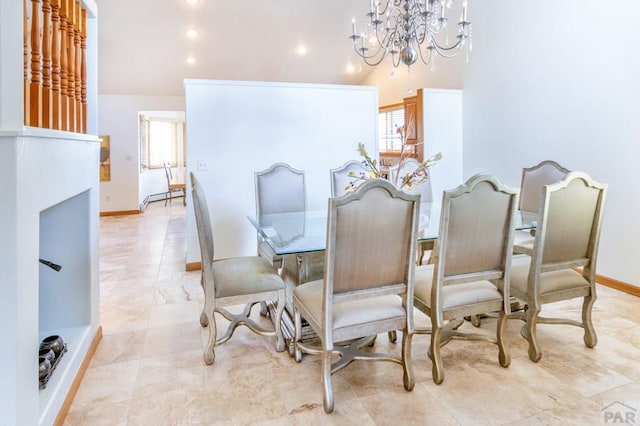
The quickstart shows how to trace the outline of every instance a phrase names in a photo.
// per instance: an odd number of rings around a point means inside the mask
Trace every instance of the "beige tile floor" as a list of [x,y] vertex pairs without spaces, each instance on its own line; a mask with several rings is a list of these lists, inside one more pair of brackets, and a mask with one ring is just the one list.
[[[185,272],[185,209],[180,202],[167,207],[155,202],[142,215],[101,218],[101,321],[104,335],[67,416],[65,425],[188,425],[319,424],[395,425],[558,424],[606,424],[625,417],[640,425],[640,319],[638,298],[601,286],[593,314],[600,341],[594,350],[583,346],[580,328],[544,325],[538,329],[544,356],[537,365],[528,360],[526,342],[519,336],[520,321],[510,321],[507,339],[513,356],[510,368],[500,368],[495,345],[453,341],[443,349],[446,381],[438,386],[432,382],[430,362],[427,357],[428,336],[415,336],[412,343],[416,385],[412,392],[404,391],[400,366],[388,363],[355,363],[334,376],[335,412],[329,416],[323,412],[319,362],[309,355],[299,365],[285,353],[275,353],[273,339],[254,335],[244,328],[238,329],[232,340],[216,349],[216,364],[207,367],[200,356],[206,334],[198,320],[203,301],[198,272]],[[546,310],[578,315],[580,306],[578,301],[551,305]],[[378,350],[399,350],[381,335],[376,344]],[[481,327],[492,333],[495,323],[488,319]],[[419,323],[428,324],[427,318],[419,317]]]

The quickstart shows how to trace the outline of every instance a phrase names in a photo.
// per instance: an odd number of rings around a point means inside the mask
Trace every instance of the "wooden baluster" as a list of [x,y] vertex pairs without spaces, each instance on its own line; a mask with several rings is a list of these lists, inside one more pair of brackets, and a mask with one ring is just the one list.
[[60,0],[60,54],[61,58],[60,79],[61,86],[60,90],[61,94],[60,104],[61,110],[61,130],[69,130],[68,111],[68,61],[67,48],[68,6],[68,0]]
[[44,128],[51,128],[51,65],[52,61],[51,54],[51,0],[42,0],[42,11],[43,15],[42,34],[42,50],[43,54],[42,71],[43,82],[42,85],[42,109],[41,126]]
[[82,10],[81,29],[82,29],[81,36],[81,91],[82,121],[81,132],[85,134],[87,133],[87,82],[86,59],[87,35],[87,13],[85,9]]
[[29,122],[31,126],[41,127],[41,96],[42,90],[40,65],[41,67],[40,40],[39,4],[40,0],[32,0],[31,29],[31,78],[29,90],[30,100],[30,118]]
[[74,50],[75,54],[75,131],[80,133],[82,128],[81,111],[81,15],[81,5],[79,1],[75,1],[75,10],[74,19],[75,23],[74,32],[74,42],[75,46]]
[[52,16],[52,124],[51,128],[61,130],[61,104],[60,81],[60,25],[60,0],[51,0]]
[[68,106],[69,131],[76,132],[75,121],[75,50],[74,46],[75,24],[75,0],[68,0],[67,29],[67,74],[68,84],[67,88]]
[[29,87],[28,62],[29,44],[28,35],[29,21],[27,13],[27,0],[23,0],[23,84],[24,112],[23,110],[24,118],[24,125],[28,126],[30,122],[29,105]]

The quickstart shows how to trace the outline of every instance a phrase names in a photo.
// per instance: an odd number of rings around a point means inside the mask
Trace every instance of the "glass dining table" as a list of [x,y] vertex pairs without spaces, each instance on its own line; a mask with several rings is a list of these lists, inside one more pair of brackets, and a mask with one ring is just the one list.
[[[274,254],[283,258],[283,265],[281,271],[281,275],[285,283],[285,297],[286,303],[282,326],[283,333],[288,344],[289,352],[293,354],[293,322],[291,317],[292,307],[292,296],[293,290],[297,285],[322,278],[324,266],[324,253],[326,242],[327,218],[327,209],[265,214],[258,217],[248,217],[262,239],[266,241]],[[417,235],[417,241],[432,241],[437,239],[439,230],[441,207],[440,203],[430,202],[421,203]],[[517,211],[515,230],[535,229],[537,214]],[[268,304],[268,308],[271,313],[271,318],[275,318],[275,306]],[[310,332],[303,329],[302,340],[305,341],[305,333]],[[310,334],[309,339],[316,338]],[[384,229],[378,231],[383,234]]]

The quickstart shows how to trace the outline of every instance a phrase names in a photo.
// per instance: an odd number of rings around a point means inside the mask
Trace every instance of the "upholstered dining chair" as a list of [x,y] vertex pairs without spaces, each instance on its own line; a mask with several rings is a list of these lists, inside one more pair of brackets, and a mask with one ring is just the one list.
[[521,182],[519,206],[519,210],[524,211],[537,213],[539,211],[543,188],[546,185],[557,182],[563,179],[570,171],[555,161],[549,160],[545,160],[531,167],[523,168]]
[[[333,197],[343,195],[344,193],[354,189],[364,181],[357,181],[358,177],[363,176],[369,177],[371,170],[364,164],[360,161],[352,160],[346,162],[341,166],[330,170],[331,186],[331,196]],[[349,175],[354,173],[356,177]]]
[[[502,367],[509,367],[510,356],[504,337],[510,307],[509,294],[509,267],[512,255],[512,237],[517,199],[517,191],[504,185],[491,175],[477,174],[455,189],[444,192],[439,229],[439,237],[434,247],[435,263],[416,268],[414,306],[430,317],[432,328],[428,330],[416,330],[416,334],[431,334],[431,342],[428,354],[432,361],[432,375],[434,383],[439,384],[444,380],[444,369],[440,348],[453,339],[478,340],[497,344],[499,349],[499,362]],[[495,337],[485,334],[461,332],[457,330],[464,317],[494,312],[499,312]]]
[[[201,265],[202,269],[201,284],[204,290],[205,299],[204,308],[200,318],[201,325],[208,328],[208,339],[203,356],[206,364],[213,364],[215,357],[214,347],[229,340],[237,326],[244,325],[257,334],[265,336],[276,336],[276,351],[283,351],[285,347],[281,327],[281,322],[285,301],[284,284],[277,272],[264,258],[254,256],[230,258],[214,261],[214,242],[208,207],[204,190],[192,171],[190,175],[197,230],[201,255]],[[274,330],[267,330],[249,318],[252,308],[255,304],[267,301],[277,301],[276,317],[273,321]],[[230,322],[224,335],[218,339],[215,317],[215,313],[219,313]],[[241,314],[234,314],[223,308],[228,306],[246,304]]]
[[[396,186],[400,187],[402,183],[402,177],[415,170],[420,166],[420,162],[413,158],[407,158],[402,161],[402,163],[390,168],[390,179]],[[420,194],[422,203],[427,202],[432,202],[433,198],[431,182],[430,178],[423,183],[403,188],[407,192],[413,194]],[[425,240],[418,243],[418,249],[417,264],[420,265],[423,263],[424,256],[427,251],[433,250],[434,244],[434,240]]]
[[[342,195],[349,191],[354,189],[365,181],[365,180],[356,181],[357,177],[349,176],[352,172],[358,177],[362,175],[367,176],[371,173],[370,169],[360,161],[352,160],[345,162],[342,166],[330,170],[331,186],[331,196],[333,197]],[[397,334],[395,330],[388,333],[389,340],[392,342],[396,342],[397,338]]]
[[[334,409],[332,375],[356,360],[390,361],[402,365],[404,373],[403,379],[405,390],[412,390],[415,382],[411,362],[411,341],[413,333],[413,278],[415,266],[415,244],[419,207],[418,196],[400,191],[385,179],[373,179],[365,182],[352,193],[329,199],[324,278],[299,285],[293,290],[293,307],[295,326],[295,359],[300,362],[303,353],[321,354],[324,410],[329,414]],[[403,330],[401,357],[360,351],[361,346],[371,343],[376,334],[397,330]],[[320,349],[300,341],[302,316],[321,339]],[[339,353],[341,358],[332,364],[333,353]],[[335,343],[353,341],[343,347]],[[384,227],[385,233],[379,232]]]
[[[263,215],[268,214],[304,211],[306,207],[306,196],[305,175],[304,171],[298,170],[285,163],[280,162],[272,165],[268,168],[254,174],[256,205],[256,219],[263,225]],[[271,247],[258,236],[258,254],[271,262],[274,267],[278,268],[282,267],[282,256],[276,255]]]
[[[526,246],[520,247],[521,251],[530,255],[514,259],[514,264],[511,270],[511,294],[526,304],[525,314],[518,314],[519,318],[526,321],[521,333],[529,343],[529,358],[536,363],[540,360],[542,353],[537,340],[537,324],[562,324],[578,326],[584,329],[584,342],[587,347],[594,347],[598,341],[592,322],[592,308],[596,298],[595,275],[603,208],[608,185],[595,182],[587,174],[580,172],[570,172],[562,181],[544,186],[542,194],[541,214],[532,248]],[[581,322],[566,318],[544,318],[539,316],[543,304],[580,297],[583,298]],[[579,273],[575,268],[583,268]]]
[[[541,199],[544,186],[561,180],[571,171],[552,160],[545,160],[531,167],[523,168],[522,173],[520,192],[519,209],[523,214],[532,214],[537,215],[539,212]],[[516,252],[520,249],[516,248],[526,242],[529,246],[533,246],[533,236],[536,231],[517,230],[514,235],[515,240]]]

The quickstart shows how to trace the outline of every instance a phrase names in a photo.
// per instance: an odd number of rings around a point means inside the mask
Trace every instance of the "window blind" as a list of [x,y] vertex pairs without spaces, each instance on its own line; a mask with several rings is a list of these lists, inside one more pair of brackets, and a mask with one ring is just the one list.
[[402,146],[401,145],[402,143],[400,135],[397,131],[398,127],[404,126],[404,107],[398,107],[400,108],[381,111],[379,114],[379,149],[381,152],[388,151],[401,150]]
[[149,168],[148,149],[148,138],[149,120],[144,117],[144,115],[139,115],[139,136],[140,158],[140,173],[144,172],[145,170]]

